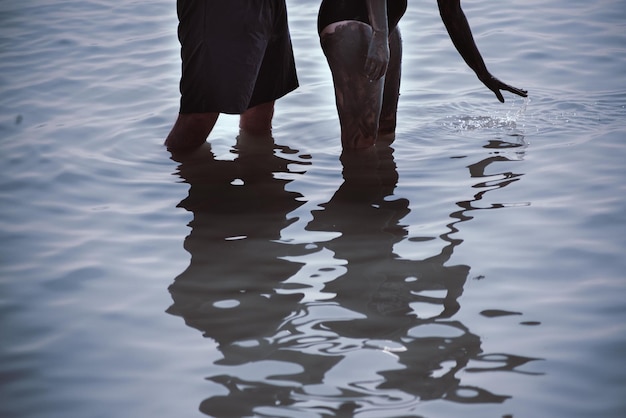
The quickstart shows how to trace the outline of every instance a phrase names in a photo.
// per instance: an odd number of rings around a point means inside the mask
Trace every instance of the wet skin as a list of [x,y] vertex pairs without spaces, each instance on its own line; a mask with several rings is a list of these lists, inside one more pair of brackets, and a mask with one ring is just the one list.
[[[320,41],[333,76],[337,107],[341,128],[341,139],[344,150],[369,148],[379,139],[393,139],[395,131],[401,72],[402,43],[399,29],[393,28],[390,32],[387,26],[387,15],[386,0],[365,0],[368,7],[370,25],[357,21],[340,21],[326,26],[320,33]],[[460,0],[438,0],[438,6],[442,20],[455,47],[469,67],[473,70],[481,82],[494,93],[500,102],[504,102],[501,89],[523,97],[527,97],[527,91],[513,87],[499,80],[489,72],[475,43],[469,25],[460,5]]]
[[361,22],[350,21],[328,26],[321,34],[321,43],[332,72],[337,106],[342,131],[341,140],[344,149],[361,149],[373,146],[379,136],[384,136],[392,140],[395,131],[400,82],[401,37],[397,29],[384,39],[388,49],[389,58],[381,66],[381,62],[366,62],[371,41],[375,36],[371,27]]
[[[205,143],[208,136],[215,125],[220,113],[212,112],[206,113],[180,113],[175,123],[167,137],[164,144],[170,152],[181,153],[190,152],[195,150]],[[272,120],[274,112],[274,101],[255,106],[245,111],[240,117],[240,128],[252,135],[267,135],[271,134],[272,124]]]

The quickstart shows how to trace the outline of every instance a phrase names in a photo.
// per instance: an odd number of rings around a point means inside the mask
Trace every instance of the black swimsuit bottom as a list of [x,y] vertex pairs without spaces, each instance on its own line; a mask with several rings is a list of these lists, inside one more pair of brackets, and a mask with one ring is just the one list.
[[[323,0],[319,10],[318,21],[318,34],[327,26],[340,21],[351,20],[359,21],[370,25],[367,7],[365,0]],[[388,26],[390,32],[394,30],[407,8],[407,0],[387,0]]]

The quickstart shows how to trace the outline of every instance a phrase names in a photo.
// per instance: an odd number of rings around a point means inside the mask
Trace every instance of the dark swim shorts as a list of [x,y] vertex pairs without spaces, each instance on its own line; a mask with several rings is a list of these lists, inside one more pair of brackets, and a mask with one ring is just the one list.
[[[366,0],[323,0],[318,15],[318,33],[321,33],[324,28],[330,24],[346,20],[354,20],[369,24],[369,17]],[[393,31],[406,11],[407,5],[407,0],[387,0],[388,23],[389,31]]]
[[180,113],[217,112],[221,113],[240,114],[251,107],[278,99],[298,87],[293,51],[288,26],[285,0],[177,0],[177,9],[179,20],[178,34],[181,45],[182,73],[180,84],[181,98]]

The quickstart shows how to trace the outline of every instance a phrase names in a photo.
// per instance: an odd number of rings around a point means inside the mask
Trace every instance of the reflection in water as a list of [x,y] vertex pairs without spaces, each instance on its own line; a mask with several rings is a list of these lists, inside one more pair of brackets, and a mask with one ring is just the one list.
[[[452,214],[446,232],[439,236],[444,245],[439,254],[420,260],[401,259],[393,251],[394,245],[407,238],[407,228],[399,222],[409,213],[409,200],[392,197],[398,177],[391,147],[381,145],[375,151],[342,156],[344,183],[321,209],[315,211],[305,230],[335,233],[336,238],[309,246],[281,241],[281,231],[298,219],[289,219],[290,213],[303,204],[302,195],[285,190],[286,185],[308,162],[294,150],[274,146],[271,139],[239,137],[235,161],[217,161],[207,148],[179,165],[180,176],[190,184],[189,196],[179,204],[193,213],[192,230],[184,245],[191,255],[190,266],[176,278],[170,289],[174,303],[167,312],[184,317],[185,322],[216,342],[223,358],[213,364],[214,372],[208,379],[224,387],[225,393],[207,398],[200,407],[205,414],[216,417],[291,416],[295,411],[305,409],[320,416],[350,417],[364,410],[404,409],[418,401],[440,399],[461,403],[501,403],[511,395],[493,393],[483,388],[462,384],[459,372],[519,371],[519,367],[534,359],[498,353],[482,354],[481,339],[454,317],[470,268],[464,265],[446,265],[462,239],[454,238],[459,224],[472,218],[468,215],[487,191],[509,185],[521,176],[513,173],[485,176],[485,170],[492,162],[509,160],[495,151],[492,157],[468,166],[472,177],[482,179],[475,187],[481,190],[469,201],[456,203],[460,209]],[[307,257],[331,251],[339,273],[325,282],[322,292],[330,297],[319,301],[305,298],[307,284],[288,281],[303,269]],[[486,147],[495,149],[513,145],[495,141]]]

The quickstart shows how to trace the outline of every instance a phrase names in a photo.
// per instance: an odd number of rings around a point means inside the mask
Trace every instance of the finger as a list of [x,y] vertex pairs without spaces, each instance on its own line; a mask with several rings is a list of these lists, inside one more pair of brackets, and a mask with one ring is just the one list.
[[372,65],[372,61],[371,58],[367,57],[365,61],[364,69],[366,73],[369,73],[371,70]]
[[366,67],[366,74],[369,79],[369,80],[374,81],[379,80],[385,73],[385,69],[384,65],[373,62],[367,69]]
[[378,80],[382,78],[385,75],[386,71],[386,66],[383,64],[381,64],[378,68],[374,80]]
[[504,84],[501,88],[522,97],[527,97],[527,91],[522,89],[517,88],[509,85]]
[[528,96],[528,92],[526,90],[515,88],[511,89],[513,90],[509,90],[513,93],[518,95],[522,97],[526,97]]
[[377,67],[372,67],[369,72],[368,70],[367,76],[370,81],[378,80],[377,79],[379,78],[378,73],[379,75],[379,70]]
[[378,69],[377,71],[372,73],[369,78],[372,82],[379,80],[382,77],[380,72]]
[[503,96],[499,89],[494,89],[491,91],[493,91],[497,98],[501,103],[505,103],[503,102],[505,101]]
[[364,67],[365,74],[370,80],[374,75],[376,70],[376,66],[375,65],[371,60],[367,60],[365,64],[365,69]]

